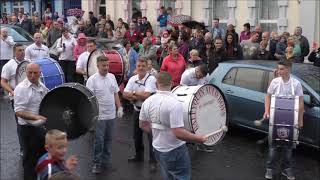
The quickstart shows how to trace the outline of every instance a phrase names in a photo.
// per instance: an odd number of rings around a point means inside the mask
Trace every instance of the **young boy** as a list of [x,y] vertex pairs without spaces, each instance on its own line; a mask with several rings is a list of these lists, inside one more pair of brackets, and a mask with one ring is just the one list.
[[77,158],[73,155],[69,157],[65,162],[64,157],[67,152],[67,134],[59,130],[53,129],[54,130],[50,130],[46,133],[45,140],[45,147],[48,153],[44,154],[39,160],[36,167],[37,176],[37,180],[46,180],[48,179],[54,174],[61,171],[68,171],[72,170],[76,167],[77,163]]
[[[277,70],[276,72],[278,77],[274,78],[271,82],[267,91],[267,95],[265,99],[265,109],[264,118],[269,120],[270,112],[271,97],[274,93],[280,96],[289,96],[293,94],[295,96],[299,96],[299,116],[298,120],[299,124],[299,128],[303,128],[303,115],[304,109],[303,92],[301,84],[298,80],[294,78],[290,75],[291,71],[292,63],[286,60],[287,61],[279,61]],[[284,171],[283,169],[282,174],[286,176],[288,180],[294,180],[295,178],[293,170],[293,160],[292,153],[293,147],[282,147],[270,146],[268,155],[267,159],[265,179],[272,179],[273,173],[275,167],[276,153],[282,152],[284,156],[283,159]]]

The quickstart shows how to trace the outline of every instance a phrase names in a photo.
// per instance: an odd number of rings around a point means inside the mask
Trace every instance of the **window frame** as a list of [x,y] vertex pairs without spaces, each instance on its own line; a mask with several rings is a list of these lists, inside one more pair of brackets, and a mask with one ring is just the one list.
[[[226,29],[229,17],[229,13],[228,2],[230,0],[223,0],[224,3],[226,3],[226,7],[227,11],[226,17],[225,17],[222,19],[221,17],[217,17],[216,13],[214,12],[217,12],[216,9],[217,6],[215,5],[217,1],[217,0],[210,0],[210,6],[211,12],[210,10],[211,21],[209,21],[209,25],[212,26],[212,20],[215,18],[219,18],[219,22],[220,26],[224,28],[225,29]],[[222,0],[219,0],[220,1]],[[222,25],[223,24],[225,25]]]
[[[276,31],[280,31],[279,30],[278,18],[280,17],[280,11],[279,7],[277,8],[278,12],[278,17],[273,19],[269,18],[268,19],[264,19],[261,17],[262,11],[261,12],[262,1],[264,0],[256,0],[257,5],[258,3],[257,10],[257,14],[258,24],[276,24],[277,28]],[[273,1],[268,0],[268,2],[273,2],[278,4],[278,1],[280,0],[271,0]],[[274,30],[270,29],[262,29],[265,31],[270,31],[270,32]]]

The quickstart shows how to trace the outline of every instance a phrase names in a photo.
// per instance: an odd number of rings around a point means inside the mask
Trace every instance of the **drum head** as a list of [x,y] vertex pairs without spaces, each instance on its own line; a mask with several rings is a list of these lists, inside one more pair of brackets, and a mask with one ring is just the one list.
[[[189,117],[191,124],[193,130],[195,134],[207,135],[218,131],[226,127],[226,122],[227,118],[225,101],[223,96],[220,90],[213,85],[208,84],[200,86],[194,94],[189,106],[190,111]],[[214,145],[221,141],[226,133],[225,131],[221,131],[210,136],[208,140],[203,144],[210,146]]]
[[17,85],[21,82],[26,78],[26,69],[27,65],[31,62],[27,61],[23,61],[19,63],[16,70],[15,81],[16,79],[16,85]]
[[104,50],[103,52],[106,57],[108,57],[109,61],[109,72],[115,75],[118,85],[120,85],[123,81],[124,77],[125,67],[124,61],[122,56],[118,51],[114,50]]
[[98,49],[94,50],[94,51],[90,53],[87,63],[87,76],[89,77],[97,72],[98,72],[97,63],[97,58],[102,55],[104,55],[102,51]]
[[40,114],[48,118],[45,124],[46,130],[54,129],[58,129],[67,133],[68,139],[73,139],[77,138],[85,133],[92,128],[98,118],[99,113],[98,108],[98,104],[96,99],[92,92],[84,86],[76,83],[66,83],[52,90],[45,96],[40,105]]

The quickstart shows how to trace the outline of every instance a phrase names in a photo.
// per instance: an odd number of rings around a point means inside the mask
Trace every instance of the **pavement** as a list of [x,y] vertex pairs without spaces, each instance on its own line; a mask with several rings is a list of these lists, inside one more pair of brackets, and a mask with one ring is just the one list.
[[[261,153],[256,142],[265,135],[240,128],[231,127],[227,134],[221,143],[213,147],[214,152],[210,153],[196,151],[195,146],[189,144],[189,151],[192,162],[192,179],[197,180],[264,180],[265,156],[267,152]],[[102,179],[115,180],[160,180],[161,176],[158,168],[157,172],[153,173],[149,171],[148,163],[147,150],[145,151],[145,163],[128,163],[127,158],[134,153],[132,134],[132,123],[130,120],[130,114],[126,113],[124,119],[118,120],[117,127],[116,137],[113,144],[113,155],[112,159],[114,171],[105,172],[97,176],[90,173],[92,162],[91,162],[93,142],[93,135],[89,133],[75,140],[69,142],[68,156],[74,154],[78,157],[79,163],[75,173],[79,174],[83,180],[98,180]],[[21,157],[18,155],[19,149],[16,132],[15,122],[12,109],[8,102],[9,100],[0,98],[0,112],[1,124],[0,169],[0,180],[21,180],[23,170]],[[294,152],[296,163],[296,180],[320,180],[320,153],[314,149],[300,145]],[[284,176],[275,174],[274,179],[285,180]]]

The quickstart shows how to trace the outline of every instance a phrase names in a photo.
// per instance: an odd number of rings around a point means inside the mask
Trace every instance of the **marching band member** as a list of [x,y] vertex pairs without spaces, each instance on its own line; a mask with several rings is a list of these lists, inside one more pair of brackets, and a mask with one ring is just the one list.
[[49,58],[49,48],[41,43],[43,42],[42,35],[39,33],[35,33],[34,36],[35,43],[32,44],[28,46],[25,50],[25,58],[31,61],[34,61],[43,58]]
[[[1,77],[1,87],[9,93],[9,98],[11,102],[12,107],[14,108],[14,90],[17,84],[16,83],[16,78],[15,80],[16,72],[16,71],[18,64],[25,60],[25,52],[24,47],[22,44],[16,43],[18,44],[15,44],[13,49],[14,49],[15,58],[10,60],[9,61],[9,62],[4,65],[2,70]],[[23,149],[20,132],[21,130],[21,128],[19,124],[18,123],[18,118],[15,116],[17,127],[18,138],[20,147],[20,155],[22,155],[23,151]]]
[[166,72],[160,72],[157,76],[157,86],[158,90],[156,94],[145,100],[142,106],[139,119],[140,119],[140,127],[145,131],[153,134],[153,141],[152,143],[157,161],[160,163],[163,179],[168,180],[178,179],[189,180],[191,177],[191,163],[187,147],[185,144],[185,140],[202,143],[207,140],[207,136],[193,134],[184,129],[183,112],[183,106],[170,91],[173,83],[170,74]]
[[23,160],[24,176],[24,180],[32,180],[36,179],[35,167],[39,158],[45,151],[44,146],[44,142],[45,130],[42,126],[46,119],[46,117],[39,115],[39,109],[41,101],[48,91],[44,84],[39,81],[40,75],[41,74],[40,67],[38,64],[31,63],[27,65],[26,72],[27,78],[17,85],[14,91],[14,110],[18,118],[18,122],[21,127],[21,137],[23,145]]
[[[299,128],[303,128],[303,117],[304,107],[303,92],[301,84],[298,80],[294,78],[290,75],[291,71],[292,63],[289,61],[280,61],[278,64],[277,73],[278,77],[272,80],[267,91],[267,95],[265,99],[265,112],[263,116],[264,119],[269,119],[270,115],[270,111],[271,97],[273,94],[277,94],[281,96],[291,96],[293,93],[295,96],[299,96],[299,116],[298,120],[299,124]],[[273,173],[275,166],[276,154],[283,151],[284,157],[283,164],[285,169],[281,173],[286,176],[288,180],[294,180],[295,176],[293,170],[293,160],[292,153],[293,147],[281,147],[283,148],[278,147],[270,146],[266,165],[266,169],[265,178],[268,179],[272,179]]]
[[118,85],[116,79],[114,75],[108,72],[109,68],[109,59],[103,55],[97,58],[97,62],[98,72],[91,76],[89,78],[86,85],[94,94],[97,98],[99,105],[99,117],[98,121],[95,126],[95,134],[93,152],[93,162],[92,173],[97,174],[101,173],[103,167],[111,171],[111,161],[112,139],[114,135],[115,128],[116,122],[116,116],[120,119],[123,115],[123,109],[121,105],[118,93],[119,91]]
[[[143,136],[143,131],[139,127],[139,115],[142,103],[146,99],[152,94],[156,92],[156,78],[148,73],[147,72],[147,62],[144,58],[139,58],[137,62],[137,66],[136,68],[137,74],[131,77],[128,82],[124,90],[123,95],[124,98],[132,102],[134,107],[134,112],[132,118],[134,125],[134,136],[133,134],[134,139],[134,143],[136,154],[128,159],[129,162],[136,162],[143,161],[144,157]],[[149,156],[150,170],[153,171],[156,169],[156,162],[152,148],[152,143],[151,145],[152,139],[150,132],[148,135],[149,145]]]
[[207,70],[207,65],[203,64],[200,65],[193,68],[186,69],[183,73],[181,77],[181,79],[180,84],[182,85],[193,86],[207,84],[209,80],[208,69]]

